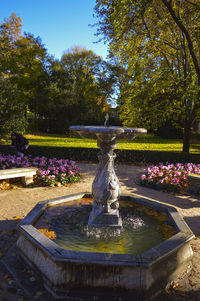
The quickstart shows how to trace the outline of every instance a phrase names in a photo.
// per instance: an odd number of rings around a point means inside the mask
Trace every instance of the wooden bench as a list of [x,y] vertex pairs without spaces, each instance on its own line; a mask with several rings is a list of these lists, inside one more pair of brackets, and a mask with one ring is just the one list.
[[200,175],[194,174],[187,174],[188,182],[189,182],[188,191],[195,194],[200,194]]
[[33,176],[36,175],[37,169],[38,168],[28,167],[26,168],[18,168],[8,169],[0,170],[0,180],[12,178],[16,178],[21,177],[22,179],[23,184],[26,185],[33,183]]

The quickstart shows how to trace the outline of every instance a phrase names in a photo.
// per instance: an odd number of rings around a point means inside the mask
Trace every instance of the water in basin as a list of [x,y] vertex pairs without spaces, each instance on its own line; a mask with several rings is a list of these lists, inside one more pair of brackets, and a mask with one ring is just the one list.
[[124,201],[120,201],[120,214],[123,226],[121,230],[103,227],[97,228],[88,226],[88,219],[92,206],[93,199],[87,198],[84,198],[72,201],[59,205],[47,208],[44,213],[35,224],[35,227],[51,238],[61,247],[66,250],[70,250],[92,252],[117,253],[126,254],[141,254],[163,241],[170,236],[174,235],[175,231],[170,223],[168,219],[167,214],[153,210],[149,207],[138,205],[132,202]]

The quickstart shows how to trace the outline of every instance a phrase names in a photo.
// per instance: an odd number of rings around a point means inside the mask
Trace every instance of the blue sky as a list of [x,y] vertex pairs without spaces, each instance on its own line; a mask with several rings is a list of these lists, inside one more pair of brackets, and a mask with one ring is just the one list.
[[93,50],[97,54],[106,59],[107,53],[107,47],[103,42],[99,43],[92,43],[99,39],[93,34],[96,32],[96,28],[92,28],[87,25],[94,24],[96,20],[93,17],[94,8],[95,4],[95,0],[0,0],[0,24],[4,18],[8,18],[13,13],[15,13],[21,17],[23,26],[22,31],[32,33],[35,37],[39,35],[48,52],[48,53],[60,59],[64,51],[75,46],[81,46],[85,47],[89,50]]

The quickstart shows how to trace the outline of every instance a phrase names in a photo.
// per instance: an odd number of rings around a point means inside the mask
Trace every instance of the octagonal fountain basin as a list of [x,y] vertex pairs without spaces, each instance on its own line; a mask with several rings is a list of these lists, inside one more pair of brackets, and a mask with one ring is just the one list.
[[190,245],[190,240],[195,237],[192,232],[174,207],[146,198],[135,195],[121,195],[119,201],[120,205],[119,209],[122,220],[122,229],[117,229],[102,227],[90,227],[87,223],[93,200],[91,194],[82,193],[54,199],[38,203],[18,226],[19,234],[17,245],[24,260],[38,271],[43,279],[44,285],[54,298],[61,298],[68,300],[107,301],[144,300],[150,300],[161,292],[169,281],[173,280],[187,268],[193,254]]

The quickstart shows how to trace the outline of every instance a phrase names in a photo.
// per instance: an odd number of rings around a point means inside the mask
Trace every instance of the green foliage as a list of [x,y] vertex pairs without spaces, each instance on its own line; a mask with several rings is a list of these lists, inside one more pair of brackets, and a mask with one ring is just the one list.
[[127,71],[127,76],[123,78],[123,83],[121,86],[119,102],[121,119],[124,125],[133,126],[142,126],[153,129],[160,127],[167,120],[171,120],[175,126],[184,127],[184,140],[183,151],[189,151],[189,143],[191,127],[195,119],[199,117],[200,113],[200,66],[199,62],[200,40],[200,23],[199,14],[200,8],[198,0],[191,1],[165,0],[160,1],[156,0],[146,1],[140,0],[134,1],[126,0],[108,1],[101,0],[96,3],[96,12],[99,19],[99,26],[98,33],[103,34],[105,38],[110,44],[110,50],[112,54],[118,57],[120,63],[124,66]]
[[46,51],[42,45],[39,38],[35,38],[30,34],[21,35],[21,19],[14,14],[12,14],[9,18],[4,20],[0,25],[0,112],[1,116],[0,123],[1,135],[8,134],[12,131],[24,132],[27,128],[26,111],[29,104],[35,92],[37,81],[43,69],[43,65],[46,53]]
[[21,95],[16,86],[13,86],[8,79],[4,79],[3,81],[0,81],[0,130],[1,136],[4,136],[14,131],[19,132],[25,132],[27,125],[24,114],[25,109],[24,104],[20,102],[20,99]]
[[[114,87],[116,80],[116,73],[113,72],[113,66],[102,60],[102,58],[83,48],[76,47],[66,52],[63,56],[60,61],[48,56],[44,47],[39,37],[35,38],[32,34],[21,33],[22,23],[21,19],[14,14],[9,17],[0,24],[0,85],[5,85],[4,89],[0,90],[1,106],[4,102],[9,106],[14,108],[18,102],[19,109],[14,110],[15,114],[9,118],[7,113],[1,121],[4,131],[8,133],[10,131],[9,122],[12,124],[16,120],[20,121],[24,124],[23,131],[26,128],[23,115],[27,120],[27,111],[32,112],[31,122],[28,128],[29,132],[32,129],[55,133],[65,133],[71,124],[103,124],[105,114],[110,108],[109,101],[111,101]],[[11,90],[5,88],[7,83],[12,86]],[[8,107],[10,113],[12,109]],[[20,128],[16,125],[16,129]]]
[[24,34],[24,36],[21,36],[20,39],[16,40],[15,44],[15,48],[13,51],[11,61],[11,66],[9,70],[10,74],[18,75],[13,77],[12,78],[12,82],[16,84],[23,94],[23,99],[25,103],[29,104],[32,98],[34,97],[37,86],[38,80],[42,72],[43,72],[46,54],[46,50],[41,43],[40,38],[34,38],[34,36],[30,34]]
[[38,84],[38,89],[30,107],[31,110],[36,112],[39,118],[41,119],[39,123],[39,129],[43,126],[43,131],[46,129],[53,133],[62,133],[66,132],[70,124],[90,124],[94,123],[99,124],[103,124],[105,112],[109,109],[108,100],[112,92],[112,88],[114,80],[108,64],[105,62],[91,51],[77,47],[76,47],[64,54],[60,61],[51,59],[48,67],[48,71],[43,73]]
[[0,23],[0,79],[3,75],[4,77],[8,74],[9,70],[12,66],[11,61],[12,55],[15,45],[16,40],[20,38],[22,24],[21,23],[21,19],[14,14],[12,14],[8,19],[4,19],[4,22]]

